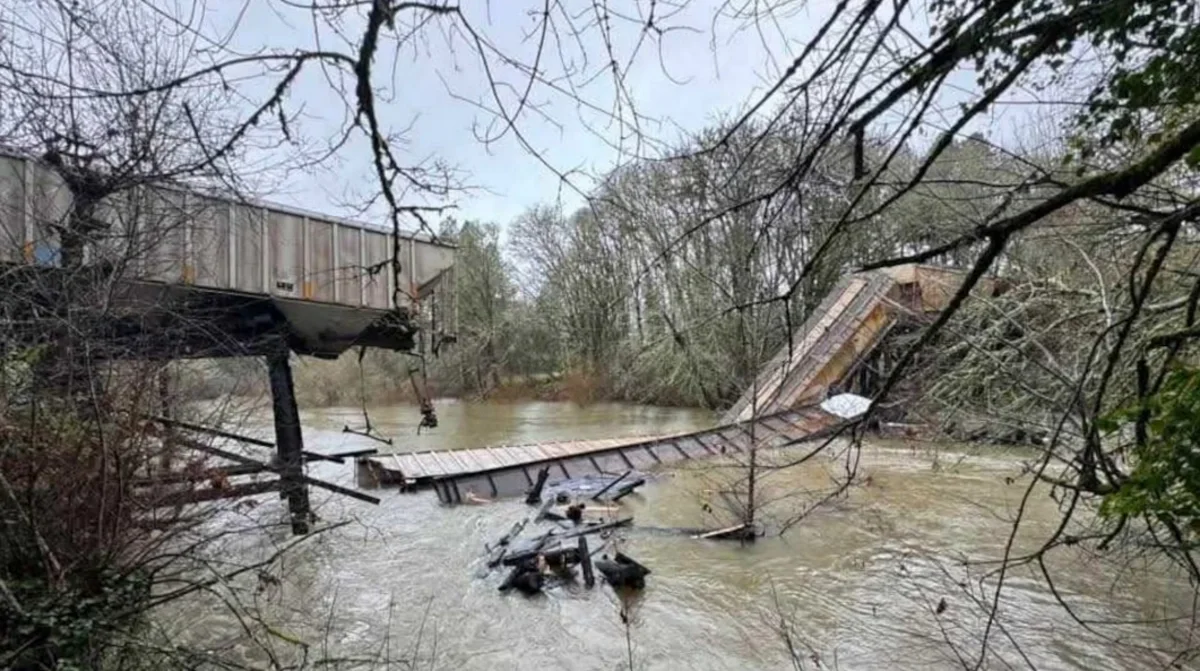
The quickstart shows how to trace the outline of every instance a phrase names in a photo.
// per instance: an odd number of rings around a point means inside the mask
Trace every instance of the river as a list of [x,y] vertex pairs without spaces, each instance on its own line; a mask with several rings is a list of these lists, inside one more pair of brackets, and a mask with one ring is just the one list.
[[[383,500],[377,507],[312,490],[322,520],[354,522],[306,541],[289,552],[275,571],[281,581],[245,597],[280,630],[331,656],[382,652],[418,659],[420,669],[625,669],[631,656],[634,669],[803,669],[962,668],[957,655],[976,658],[985,621],[977,600],[991,599],[994,582],[979,586],[978,579],[1002,553],[1027,481],[1018,478],[1023,455],[980,449],[937,450],[880,443],[863,447],[858,468],[861,485],[810,514],[784,534],[743,547],[735,543],[697,541],[672,529],[709,526],[721,521],[701,508],[714,481],[726,476],[713,464],[665,469],[639,494],[624,501],[636,524],[622,535],[621,548],[652,569],[645,592],[630,603],[626,627],[620,602],[610,589],[567,586],[534,598],[496,592],[501,574],[481,575],[483,548],[529,512],[519,500],[452,508],[439,505],[433,494],[376,490]],[[1090,633],[1072,621],[1047,587],[1035,562],[1010,571],[990,640],[1003,657],[990,656],[985,668],[1108,669],[1157,668],[1169,661],[1164,650],[1176,645],[1169,627],[1119,624],[1128,620],[1165,620],[1185,610],[1191,589],[1159,565],[1122,571],[1073,548],[1064,548],[1047,561],[1059,594],[1081,617],[1105,622]],[[580,407],[565,403],[474,404],[445,401],[437,406],[442,425],[417,437],[418,412],[411,405],[372,409],[370,418],[377,431],[397,442],[382,449],[409,450],[684,431],[709,426],[714,417],[700,411],[603,404]],[[763,513],[779,522],[822,495],[845,461],[823,458],[769,477],[763,492],[788,494]],[[334,408],[302,413],[307,448],[331,453],[376,444],[341,429],[364,424],[359,409]],[[1060,510],[1047,491],[1036,490],[1029,501],[1014,554],[1032,548],[1056,526]],[[221,609],[196,607],[175,625],[215,645],[229,629]],[[292,539],[283,531],[244,535],[225,552],[261,557]],[[352,483],[351,467],[319,463],[314,475]],[[279,517],[277,498],[268,496],[253,514]],[[253,429],[270,433],[261,408],[248,415]],[[247,661],[261,660],[262,650],[248,650]]]

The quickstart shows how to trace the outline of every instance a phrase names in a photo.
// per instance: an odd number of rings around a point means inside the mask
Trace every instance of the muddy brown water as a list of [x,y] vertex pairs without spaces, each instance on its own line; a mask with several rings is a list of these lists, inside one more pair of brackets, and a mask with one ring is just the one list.
[[[993,597],[994,582],[978,583],[1004,549],[1025,485],[1014,481],[1027,455],[969,448],[932,450],[878,442],[860,452],[860,486],[809,514],[782,537],[767,537],[750,546],[696,540],[671,530],[727,523],[710,490],[743,472],[729,463],[666,468],[624,506],[637,523],[620,537],[620,548],[652,569],[645,592],[628,604],[628,627],[621,622],[622,604],[609,588],[565,585],[533,599],[497,593],[501,573],[482,576],[483,548],[529,512],[519,500],[460,507],[441,506],[431,492],[408,494],[376,489],[382,504],[368,505],[312,490],[323,521],[353,520],[350,524],[306,540],[271,569],[282,582],[239,591],[242,606],[265,617],[276,631],[308,643],[310,657],[387,655],[415,659],[421,669],[625,669],[631,656],[634,669],[808,669],[959,668],[979,657],[986,620],[980,605]],[[1180,644],[1172,618],[1186,612],[1191,589],[1164,565],[1113,565],[1068,547],[1047,561],[1059,597],[1092,624],[1090,632],[1072,621],[1034,563],[1010,570],[989,641],[1004,657],[990,656],[983,668],[1107,669],[1161,668]],[[567,403],[475,404],[440,402],[438,430],[417,436],[418,411],[411,405],[372,409],[372,425],[395,441],[394,451],[686,431],[710,426],[714,419],[708,412],[608,404],[580,407]],[[825,493],[845,465],[845,452],[769,476],[761,491],[774,500],[763,514],[772,525],[790,518]],[[333,453],[374,444],[341,429],[362,426],[360,410],[335,408],[302,413],[307,448]],[[225,609],[197,601],[162,624],[210,646],[238,643]],[[1060,510],[1047,491],[1036,490],[1026,505],[1022,531],[1014,541],[1014,556],[1029,550],[1054,529]],[[230,565],[265,556],[292,541],[286,531],[231,534],[221,553]],[[216,523],[231,528],[281,516],[278,497],[266,496],[252,512],[230,513]],[[351,466],[312,465],[314,475],[351,484]],[[260,407],[246,415],[253,430],[269,436],[268,413]],[[290,655],[294,646],[278,637],[266,636],[271,654]],[[262,663],[269,651],[248,645],[245,660]],[[763,457],[777,461],[805,450]]]

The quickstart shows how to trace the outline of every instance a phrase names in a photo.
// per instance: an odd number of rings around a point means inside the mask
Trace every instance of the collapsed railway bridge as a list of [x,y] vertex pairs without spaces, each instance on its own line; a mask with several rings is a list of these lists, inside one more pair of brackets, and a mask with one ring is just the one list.
[[[398,485],[407,489],[433,488],[444,503],[460,503],[469,491],[497,497],[517,496],[533,485],[538,471],[547,466],[565,478],[614,473],[729,452],[744,452],[751,446],[776,447],[830,436],[845,427],[849,419],[822,408],[822,401],[842,391],[870,392],[873,379],[886,372],[889,362],[876,356],[885,340],[896,330],[923,324],[942,309],[960,285],[961,274],[946,268],[912,264],[883,270],[850,274],[842,279],[762,370],[753,383],[712,429],[677,435],[544,443],[373,455],[358,459],[358,477],[360,484]],[[864,365],[874,357],[873,366]]]

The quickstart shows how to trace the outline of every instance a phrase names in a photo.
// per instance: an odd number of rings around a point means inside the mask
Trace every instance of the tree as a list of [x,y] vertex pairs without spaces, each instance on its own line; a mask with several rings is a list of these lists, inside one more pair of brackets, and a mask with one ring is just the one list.
[[448,367],[457,369],[458,379],[455,386],[469,393],[484,394],[499,387],[513,349],[519,345],[512,340],[513,330],[510,311],[514,302],[514,289],[500,249],[499,230],[496,225],[467,221],[460,225],[448,219],[443,225],[441,234],[456,241],[457,247],[456,262],[458,269],[456,280],[456,295],[458,313],[457,338],[452,356],[457,363]]

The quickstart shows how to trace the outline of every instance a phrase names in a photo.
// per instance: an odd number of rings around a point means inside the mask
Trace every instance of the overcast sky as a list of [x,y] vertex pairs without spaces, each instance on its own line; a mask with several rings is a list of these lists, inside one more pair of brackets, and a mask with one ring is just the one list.
[[[460,34],[448,42],[441,28],[431,24],[418,49],[408,48],[396,59],[395,43],[376,61],[377,79],[396,95],[381,104],[380,119],[392,129],[410,128],[400,152],[414,163],[435,157],[463,171],[464,179],[478,188],[456,197],[457,216],[507,223],[529,206],[562,198],[568,208],[580,204],[580,198],[509,133],[491,145],[478,142],[474,131],[494,118],[471,101],[493,105],[479,61]],[[651,119],[641,126],[646,136],[671,141],[740,110],[778,72],[767,56],[785,60],[789,55],[777,29],[737,31],[734,21],[713,22],[714,2],[693,2],[684,12],[660,21],[664,27],[674,27],[657,42],[646,40],[634,59],[627,80],[628,92],[640,113]],[[622,133],[618,127],[546,86],[535,85],[531,98],[540,106],[522,113],[520,127],[527,141],[557,170],[602,174],[632,152],[654,153],[650,145],[615,147]],[[247,4],[210,2],[203,20],[205,33],[215,39],[237,24],[233,47],[246,53],[267,44],[275,48],[311,48],[317,43],[310,13],[265,0],[252,0]],[[340,161],[323,170],[292,176],[285,185],[275,185],[268,198],[320,211],[334,210],[372,185],[370,158],[364,142],[340,152]],[[528,0],[495,0],[490,4],[475,1],[466,12],[473,25],[507,53],[531,63],[537,51],[536,18],[528,12],[542,3]],[[611,111],[614,101],[612,78],[601,71],[608,58],[605,43],[587,14],[575,17],[576,26],[586,29],[583,50],[562,39],[566,60],[582,70],[572,78],[588,101]],[[343,112],[329,83],[315,70],[301,80],[291,96],[292,105],[304,105],[303,129],[309,139],[334,136]],[[789,39],[797,45],[820,15],[821,2],[796,3],[796,9],[782,16]],[[612,21],[614,51],[619,61],[628,62],[642,30],[615,17]],[[549,77],[563,75],[563,57],[547,52],[541,65]],[[326,25],[319,31],[324,46],[350,51]],[[513,72],[502,68],[497,78],[520,87],[526,83]],[[362,23],[347,21],[343,33],[358,39]],[[590,185],[584,175],[574,175],[573,182],[584,191]],[[613,8],[635,11],[634,3],[613,3]],[[559,51],[551,35],[544,52]]]
[[[379,117],[391,130],[408,129],[398,152],[411,163],[438,159],[458,169],[474,190],[454,196],[455,216],[507,224],[529,206],[561,199],[568,209],[580,205],[580,196],[562,183],[554,170],[602,174],[635,152],[655,154],[655,146],[620,143],[622,128],[547,85],[534,85],[530,99],[539,105],[522,112],[519,127],[528,143],[551,165],[547,167],[510,133],[487,145],[474,136],[495,118],[477,104],[494,105],[480,61],[461,31],[447,37],[448,18],[426,25],[398,51],[394,40],[384,45],[376,63],[376,83],[382,87]],[[731,18],[714,21],[715,1],[694,0],[674,16],[663,15],[666,2],[658,1],[656,25],[668,30],[658,39],[645,40],[633,58],[626,79],[627,92],[645,118],[642,135],[671,142],[742,110],[775,80],[834,5],[830,0],[795,2],[776,14],[777,24],[747,25]],[[277,0],[210,1],[198,22],[212,40],[233,31],[232,49],[247,53],[262,49],[327,48],[354,53],[363,29],[363,17],[356,14],[314,25],[312,13]],[[581,8],[571,21],[583,32],[579,40],[565,34],[567,19],[556,15],[557,36],[548,34],[540,70],[562,88],[572,82],[588,104],[612,111],[616,96],[606,68],[609,49],[586,3],[564,3]],[[377,189],[366,143],[359,138],[321,168],[263,183],[266,198],[318,211],[346,213],[345,205]],[[490,3],[465,0],[467,21],[508,56],[531,64],[538,50],[537,17],[529,12],[542,6],[538,0],[494,0]],[[302,129],[309,141],[333,138],[345,115],[337,91],[315,68],[294,86],[289,105],[303,109]],[[610,18],[612,52],[623,65],[629,61],[642,34],[648,0],[610,1],[609,6],[627,18]],[[501,93],[511,107],[528,81],[491,54],[495,78],[514,87]],[[591,184],[585,175],[575,174],[572,182],[585,192]],[[259,95],[278,80],[277,75],[260,82]],[[565,79],[564,63],[576,71]]]

